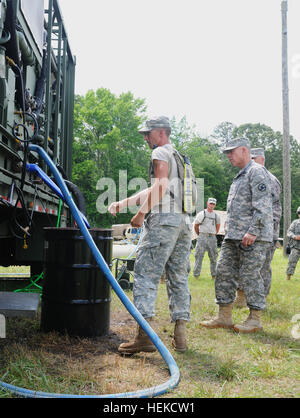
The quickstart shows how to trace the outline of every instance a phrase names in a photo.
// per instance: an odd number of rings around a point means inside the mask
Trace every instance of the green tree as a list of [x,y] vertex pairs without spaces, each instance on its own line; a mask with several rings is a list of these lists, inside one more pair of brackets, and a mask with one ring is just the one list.
[[212,136],[212,138],[216,140],[222,147],[225,146],[226,142],[227,142],[233,138],[233,133],[236,127],[233,123],[225,121],[225,122],[220,123],[214,130]]
[[[106,89],[102,88],[95,91],[90,91],[84,96],[76,96],[75,107],[74,129],[75,135],[73,159],[73,182],[77,184],[82,191],[86,199],[88,218],[92,226],[109,226],[117,221],[110,214],[98,214],[96,207],[96,203],[99,193],[96,189],[99,178],[108,177],[115,180],[118,200],[120,193],[119,174],[121,170],[126,170],[128,181],[135,178],[141,178],[148,180],[149,157],[151,152],[138,131],[138,126],[146,119],[146,107],[143,99],[135,99],[130,92],[122,94],[118,97]],[[233,179],[238,172],[238,168],[232,167],[222,149],[229,139],[241,136],[247,137],[250,141],[251,147],[264,147],[266,156],[266,167],[282,182],[283,175],[282,168],[282,134],[263,124],[245,124],[236,126],[230,122],[223,122],[218,125],[210,138],[202,138],[194,126],[189,126],[185,116],[178,121],[173,117],[171,121],[172,130],[171,143],[181,152],[189,157],[196,177],[204,180],[204,203],[210,195],[218,200],[218,209],[226,210],[228,192]],[[292,210],[292,216],[300,204],[300,169],[299,165],[300,147],[297,141],[291,135]],[[118,214],[117,223],[127,223],[131,220],[132,214]],[[132,190],[129,195],[139,190]]]
[[[97,181],[103,177],[115,180],[117,193],[116,198],[119,199],[119,170],[127,170],[128,179],[136,177],[146,177],[147,173],[148,152],[142,137],[138,132],[138,127],[144,118],[145,108],[144,100],[134,98],[131,92],[124,93],[117,97],[107,89],[102,88],[95,91],[90,91],[84,96],[76,96],[75,100],[74,121],[74,136],[73,169],[72,178],[82,192],[86,200],[88,218],[92,226],[109,226],[115,221],[110,214],[99,214],[96,207],[96,203],[99,193],[96,189]],[[131,214],[123,214],[118,217],[118,222],[128,222]]]
[[[282,156],[283,150],[283,138],[281,132],[277,131],[276,132],[268,126],[263,124],[252,124],[244,124],[234,129],[233,134],[234,137],[244,136],[248,138],[252,147],[263,147],[265,150],[266,162],[265,164],[267,169],[277,177],[282,184],[283,180]],[[290,136],[290,153],[291,175],[291,203],[292,217],[299,205],[300,199],[300,169],[299,165],[300,155],[300,146],[296,139],[292,136]]]
[[171,126],[171,130],[170,141],[176,149],[181,150],[183,150],[187,143],[191,142],[195,137],[199,137],[195,129],[195,126],[189,126],[187,121],[186,116],[182,117],[178,122],[175,117],[172,117],[170,121]]
[[204,179],[204,205],[209,197],[215,197],[218,202],[218,210],[226,210],[227,193],[230,185],[230,180],[226,174],[225,170],[231,169],[221,153],[217,143],[208,138],[202,138],[196,130],[195,126],[190,127],[187,123],[185,116],[178,123],[174,117],[171,121],[172,130],[171,139],[172,144],[182,153],[188,156],[191,162],[195,176],[199,179]]

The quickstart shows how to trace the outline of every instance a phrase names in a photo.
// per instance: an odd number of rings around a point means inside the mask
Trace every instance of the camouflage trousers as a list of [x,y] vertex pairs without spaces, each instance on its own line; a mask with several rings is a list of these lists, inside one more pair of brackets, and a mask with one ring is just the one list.
[[286,274],[289,275],[293,275],[295,271],[297,263],[300,257],[300,249],[292,248],[288,260],[288,264]]
[[136,307],[145,318],[152,317],[155,315],[155,305],[158,287],[162,274],[165,270],[165,278],[171,318],[172,323],[178,319],[190,320],[190,294],[188,286],[188,262],[191,244],[191,226],[188,215],[182,214],[157,214],[150,214],[145,222],[145,233],[137,253],[134,271],[133,300]]
[[199,276],[201,272],[204,255],[207,250],[210,261],[210,268],[211,276],[216,276],[216,270],[218,253],[217,248],[217,239],[215,235],[209,234],[204,234],[200,233],[197,242],[195,252],[195,257],[194,276]]
[[261,273],[264,282],[265,296],[269,296],[268,295],[270,291],[272,278],[272,272],[271,263],[273,259],[275,250],[276,250],[276,246],[277,240],[272,243],[271,243],[266,253],[266,258],[262,268]]
[[[261,274],[263,279],[264,285],[265,294],[266,298],[269,295],[271,286],[272,276],[272,270],[271,263],[273,259],[275,250],[276,250],[276,246],[277,240],[272,243],[271,242],[268,249],[267,249],[265,261],[261,270]],[[242,289],[242,287],[240,283],[238,289]]]
[[250,247],[242,248],[240,240],[224,240],[222,244],[220,256],[217,265],[217,273],[215,283],[216,304],[224,305],[233,303],[238,288],[242,288],[245,294],[248,307],[253,309],[260,310],[265,309],[266,303],[265,297],[264,282],[261,274],[261,270],[266,260],[266,253],[270,246],[268,242],[257,241]]

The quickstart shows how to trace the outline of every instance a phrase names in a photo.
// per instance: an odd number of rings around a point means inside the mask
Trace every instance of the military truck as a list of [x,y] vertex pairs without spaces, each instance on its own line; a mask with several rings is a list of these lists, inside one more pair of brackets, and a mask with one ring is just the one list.
[[36,153],[28,150],[29,143],[38,144],[47,152],[66,180],[71,179],[72,159],[74,91],[75,59],[71,51],[58,0],[0,0],[0,266],[21,265],[31,266],[31,274],[42,272],[44,239],[43,234],[43,227],[71,226],[70,212],[55,191],[55,184],[45,164]]

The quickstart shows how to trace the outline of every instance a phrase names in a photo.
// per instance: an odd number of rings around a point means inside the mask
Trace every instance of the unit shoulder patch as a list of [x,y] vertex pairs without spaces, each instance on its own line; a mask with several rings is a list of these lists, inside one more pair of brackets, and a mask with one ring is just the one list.
[[258,190],[262,192],[264,192],[266,189],[266,187],[265,183],[260,183],[258,186]]

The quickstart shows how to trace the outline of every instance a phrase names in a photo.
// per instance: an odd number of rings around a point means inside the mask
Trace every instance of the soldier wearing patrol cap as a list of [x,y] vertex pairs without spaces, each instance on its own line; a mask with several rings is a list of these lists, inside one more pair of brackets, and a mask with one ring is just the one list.
[[300,205],[297,209],[298,219],[294,220],[290,226],[287,233],[287,237],[288,237],[290,242],[291,252],[289,256],[287,269],[286,273],[287,275],[286,279],[289,280],[294,273],[297,263],[300,257]]
[[[131,220],[131,226],[141,227],[144,222],[145,232],[137,252],[134,270],[133,299],[136,307],[149,323],[155,315],[155,305],[159,283],[164,270],[165,274],[171,319],[175,324],[172,343],[176,351],[185,351],[187,347],[186,334],[186,323],[190,318],[190,295],[188,287],[188,261],[191,243],[191,222],[188,214],[183,212],[181,205],[182,200],[180,197],[180,206],[176,190],[181,189],[176,160],[174,156],[174,149],[169,140],[171,129],[169,118],[162,116],[148,120],[139,130],[139,133],[143,135],[146,142],[153,151],[151,157],[153,170],[150,170],[153,177],[151,186],[135,195],[121,201],[112,203],[108,209],[110,213],[114,215],[128,206],[141,206]],[[149,352],[157,350],[155,346],[142,328],[138,326],[137,333],[133,341],[121,344],[118,349],[121,354],[131,354],[139,352]],[[174,183],[178,185],[171,191],[169,187]],[[149,213],[147,220],[144,216]]]
[[[273,238],[273,225],[271,183],[266,169],[251,159],[249,139],[244,138],[235,138],[227,143],[224,152],[232,165],[241,169],[234,179],[229,191],[227,202],[227,209],[226,232],[222,245],[218,263],[215,284],[216,301],[219,306],[219,312],[218,317],[209,321],[205,321],[199,324],[208,328],[233,328],[238,332],[255,332],[262,329],[260,314],[266,305],[263,279],[261,275],[261,270],[266,258],[266,253]],[[244,290],[250,313],[242,325],[234,325],[232,318],[232,309],[237,288],[240,284]]]
[[220,216],[214,211],[216,204],[216,198],[209,198],[207,202],[207,209],[201,210],[197,215],[194,222],[194,230],[198,236],[197,241],[195,252],[195,257],[194,276],[197,280],[199,278],[201,271],[203,258],[207,250],[210,260],[210,270],[212,279],[215,279],[216,273],[216,269],[218,253],[217,248],[217,241],[216,234],[218,234],[220,227]]
[[[261,271],[264,282],[265,294],[267,298],[270,291],[272,278],[272,271],[271,264],[274,254],[279,236],[280,228],[280,222],[282,213],[281,196],[281,185],[279,181],[273,174],[268,171],[269,176],[271,181],[272,202],[273,218],[273,241],[269,248],[267,252],[266,259]],[[263,148],[251,148],[251,157],[255,162],[264,166],[265,164],[265,153]],[[246,302],[244,293],[242,289],[238,289],[237,293],[237,297],[235,302],[235,306],[240,307],[246,306]]]

